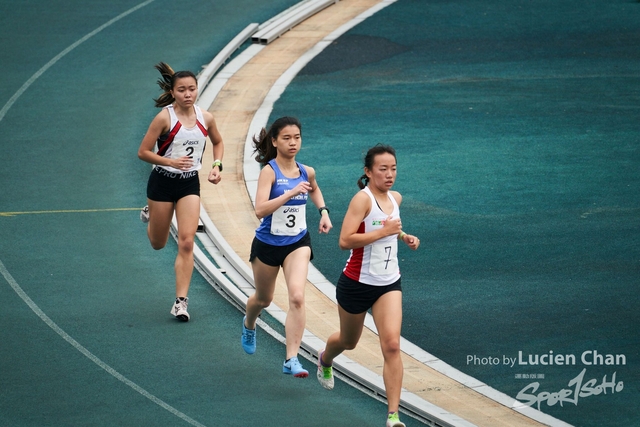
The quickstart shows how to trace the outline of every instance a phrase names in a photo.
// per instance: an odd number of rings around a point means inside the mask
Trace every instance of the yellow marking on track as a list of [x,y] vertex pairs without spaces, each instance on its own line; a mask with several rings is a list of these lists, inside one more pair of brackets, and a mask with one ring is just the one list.
[[139,207],[133,208],[118,208],[96,209],[65,210],[52,210],[36,211],[14,212],[0,212],[0,217],[10,217],[20,215],[49,214],[64,213],[85,213],[106,212],[129,211],[139,211],[143,208]]

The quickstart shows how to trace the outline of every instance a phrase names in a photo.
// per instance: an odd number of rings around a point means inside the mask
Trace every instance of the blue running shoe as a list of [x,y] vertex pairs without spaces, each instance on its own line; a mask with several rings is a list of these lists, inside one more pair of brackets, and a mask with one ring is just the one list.
[[291,375],[298,378],[304,378],[308,377],[308,371],[303,368],[299,361],[297,357],[293,357],[283,363],[283,373]]
[[256,350],[256,329],[247,329],[245,326],[246,315],[243,319],[242,328],[241,344],[244,350],[247,354],[254,354]]

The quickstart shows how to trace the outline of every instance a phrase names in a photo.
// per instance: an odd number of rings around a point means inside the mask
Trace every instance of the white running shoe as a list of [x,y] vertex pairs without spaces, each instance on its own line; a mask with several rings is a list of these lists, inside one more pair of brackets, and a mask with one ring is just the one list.
[[180,320],[185,322],[189,321],[190,317],[189,313],[187,312],[188,302],[188,298],[182,298],[184,299],[177,298],[171,310],[171,314]]
[[148,223],[149,221],[149,209],[148,205],[141,210],[140,215],[140,220],[144,223]]
[[334,378],[332,368],[331,366],[327,367],[323,366],[321,362],[322,355],[325,351],[321,351],[318,358],[317,371],[317,378],[322,387],[331,391],[334,387]]
[[387,419],[386,426],[387,427],[406,427],[406,425],[399,420],[398,412],[394,412],[396,413],[389,414]]

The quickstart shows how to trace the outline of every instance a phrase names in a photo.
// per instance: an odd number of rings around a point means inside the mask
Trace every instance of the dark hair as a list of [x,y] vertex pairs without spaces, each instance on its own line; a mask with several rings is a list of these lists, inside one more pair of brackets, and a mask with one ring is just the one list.
[[255,160],[264,166],[271,160],[275,158],[277,154],[277,149],[272,145],[272,140],[276,139],[283,128],[290,125],[297,126],[301,133],[302,127],[300,121],[294,117],[285,116],[275,120],[268,130],[262,128],[257,138],[253,136],[254,148]]
[[181,71],[175,72],[168,64],[161,62],[154,66],[160,73],[162,77],[157,80],[157,84],[159,85],[163,92],[158,98],[154,99],[156,107],[164,107],[171,104],[175,101],[170,91],[174,88],[177,79],[187,77],[192,77],[197,83],[197,79],[194,73],[190,71]]
[[[366,154],[364,158],[364,168],[371,170],[373,167],[375,159],[375,156],[382,154],[388,153],[392,155],[396,158],[396,154],[395,150],[392,146],[381,144],[377,144],[369,149]],[[358,179],[357,184],[360,189],[362,189],[368,184],[369,179],[365,173]]]

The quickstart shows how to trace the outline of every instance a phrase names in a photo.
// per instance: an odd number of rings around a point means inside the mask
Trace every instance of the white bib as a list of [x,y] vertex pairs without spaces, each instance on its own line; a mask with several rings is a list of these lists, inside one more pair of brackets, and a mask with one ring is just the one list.
[[193,138],[191,139],[175,140],[173,145],[173,149],[171,153],[171,158],[175,159],[180,158],[186,156],[192,158],[194,162],[194,165],[200,163],[204,149],[204,147],[206,140],[205,138]]
[[376,243],[372,244],[371,248],[369,270],[369,274],[379,276],[392,274],[398,271],[398,263],[397,252],[398,248],[396,239],[393,240],[385,243]]
[[286,205],[279,208],[272,214],[271,225],[271,234],[282,236],[296,236],[306,229],[306,205],[303,204],[299,205]]

